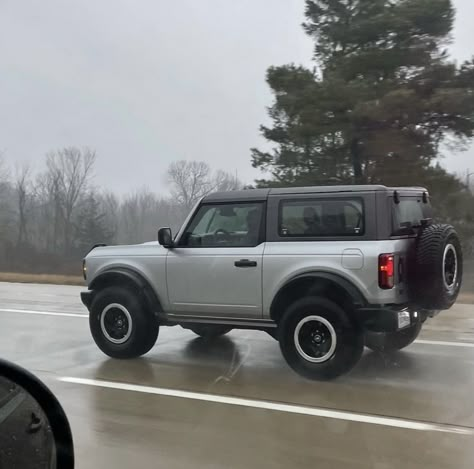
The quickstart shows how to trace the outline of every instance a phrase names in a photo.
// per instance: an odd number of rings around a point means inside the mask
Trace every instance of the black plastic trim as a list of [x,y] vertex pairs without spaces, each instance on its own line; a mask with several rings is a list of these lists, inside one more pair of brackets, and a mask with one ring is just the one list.
[[277,323],[272,320],[253,319],[225,317],[196,316],[192,315],[167,314],[163,313],[159,315],[160,322],[166,325],[199,324],[208,324],[225,325],[237,329],[265,330],[270,329],[274,329],[277,327]]
[[74,449],[72,433],[68,419],[61,405],[56,397],[45,384],[34,375],[27,370],[11,362],[0,359],[0,376],[5,378],[15,383],[35,399],[40,407],[45,413],[52,432],[56,447],[56,463],[54,467],[61,469],[70,469],[74,467]]
[[[326,196],[324,197],[313,197],[297,198],[293,197],[289,198],[283,198],[279,200],[278,208],[277,229],[278,235],[282,241],[283,240],[292,239],[292,240],[299,239],[311,240],[315,239],[320,240],[331,240],[336,238],[353,239],[364,239],[366,223],[365,204],[364,198],[356,196],[344,197],[331,197]],[[312,202],[317,200],[323,202],[345,201],[346,202],[359,202],[362,207],[362,213],[363,229],[358,233],[336,233],[316,235],[307,235],[303,233],[292,235],[291,234],[283,235],[280,233],[280,229],[283,219],[283,209],[285,203],[300,202],[303,204]]]
[[90,290],[88,291],[84,291],[80,293],[81,300],[84,305],[89,310],[93,299],[94,293],[94,292]]
[[[329,196],[325,193],[301,194],[269,196],[267,204],[267,227],[266,242],[280,242],[284,243],[291,242],[304,242],[359,241],[364,241],[375,240],[377,232],[376,227],[376,203],[375,196],[377,192],[372,192],[350,193],[334,193]],[[324,200],[353,199],[358,198],[363,199],[365,222],[365,229],[363,234],[355,235],[329,236],[295,236],[281,237],[278,231],[280,202],[288,200]]]
[[[366,329],[375,332],[394,332],[400,330],[398,327],[398,314],[400,311],[407,310],[410,314],[410,325],[411,325],[418,321],[424,321],[428,315],[425,312],[417,310],[409,305],[395,304],[393,305],[372,305],[357,309],[356,313],[360,321]],[[417,317],[415,317],[415,311],[417,311]]]
[[104,243],[99,243],[94,245],[89,249],[89,250],[86,255],[88,254],[95,249],[99,247],[105,247],[108,245]]
[[[265,242],[266,227],[267,219],[267,204],[266,199],[259,200],[253,198],[249,198],[246,200],[235,199],[230,199],[223,201],[208,200],[206,199],[197,207],[182,233],[178,242],[172,247],[188,249],[213,248],[219,249],[222,248],[244,248],[255,247]],[[217,205],[240,204],[244,205],[253,203],[262,205],[262,210],[257,244],[253,245],[249,245],[229,246],[225,245],[205,246],[190,246],[182,244],[181,243],[185,234],[202,207],[208,205]]]
[[368,303],[364,296],[356,286],[348,280],[336,274],[325,272],[314,272],[314,271],[298,275],[292,278],[283,285],[272,300],[270,310],[272,317],[276,305],[279,300],[279,295],[288,287],[293,283],[305,278],[325,280],[332,282],[346,291],[351,298],[356,308],[366,306]]
[[[94,292],[97,288],[97,285],[108,277],[117,276],[115,275],[122,276],[133,282],[139,288],[151,310],[155,313],[163,310],[162,309],[161,303],[156,293],[149,283],[140,273],[128,268],[121,267],[119,268],[111,268],[104,271],[94,278],[88,287],[92,292],[91,298],[87,298],[86,301],[92,302]],[[82,300],[82,293],[81,298]]]

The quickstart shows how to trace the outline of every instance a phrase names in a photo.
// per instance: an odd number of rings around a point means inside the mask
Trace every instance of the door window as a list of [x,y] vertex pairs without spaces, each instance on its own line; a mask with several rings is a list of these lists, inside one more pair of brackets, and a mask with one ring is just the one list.
[[262,223],[263,203],[230,203],[228,204],[216,204],[202,205],[189,224],[180,241],[179,246],[196,247],[236,247],[255,246],[259,243]]

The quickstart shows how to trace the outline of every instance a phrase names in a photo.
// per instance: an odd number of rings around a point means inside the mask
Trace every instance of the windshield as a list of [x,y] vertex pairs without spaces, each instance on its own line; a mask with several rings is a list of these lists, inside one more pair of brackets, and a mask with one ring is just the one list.
[[[474,0],[0,0],[0,356],[33,372],[55,393],[71,422],[77,466],[83,469],[418,469],[474,469]],[[2,458],[10,450],[34,456],[39,435],[26,431],[6,449],[10,433],[0,434],[0,469],[9,467]],[[0,374],[0,431],[3,417]]]

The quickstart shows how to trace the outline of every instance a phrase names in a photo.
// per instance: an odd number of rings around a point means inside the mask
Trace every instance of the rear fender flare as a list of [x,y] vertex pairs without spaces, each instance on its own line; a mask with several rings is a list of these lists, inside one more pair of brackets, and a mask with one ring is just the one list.
[[351,300],[355,309],[362,307],[368,304],[366,299],[357,286],[356,286],[349,280],[339,275],[327,272],[318,272],[312,271],[297,275],[289,280],[282,286],[280,288],[271,303],[270,312],[271,317],[274,318],[276,314],[277,305],[287,290],[292,286],[305,279],[318,280],[322,280],[330,283],[344,290]]

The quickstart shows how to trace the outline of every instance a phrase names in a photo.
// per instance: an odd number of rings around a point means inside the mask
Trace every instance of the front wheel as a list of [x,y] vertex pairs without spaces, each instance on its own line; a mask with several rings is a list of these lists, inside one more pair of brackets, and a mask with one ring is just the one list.
[[325,298],[315,297],[308,297],[297,301],[290,306],[284,314],[279,326],[279,340],[282,353],[290,367],[300,375],[313,380],[327,380],[335,378],[347,372],[353,368],[362,355],[364,343],[362,330],[340,306]]
[[422,325],[421,321],[405,329],[399,331],[383,333],[385,332],[375,332],[367,331],[365,337],[365,345],[370,349],[376,352],[391,352],[403,349],[415,341],[421,331]]
[[133,292],[124,288],[114,287],[107,287],[96,294],[91,305],[89,319],[90,329],[94,340],[99,348],[107,355],[113,358],[125,359],[138,357],[148,352],[156,342],[159,330],[159,326],[155,317],[150,313]]

